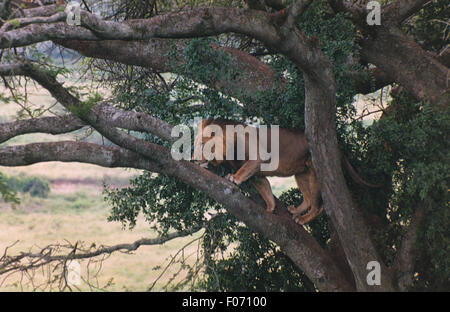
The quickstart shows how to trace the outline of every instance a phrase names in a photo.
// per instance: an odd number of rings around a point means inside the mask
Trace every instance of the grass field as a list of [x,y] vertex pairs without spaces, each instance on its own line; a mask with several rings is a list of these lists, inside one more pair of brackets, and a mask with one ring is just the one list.
[[[8,250],[8,254],[14,255],[21,251],[37,251],[48,244],[63,243],[67,240],[72,243],[81,242],[88,246],[94,243],[98,246],[103,245],[115,245],[121,243],[131,243],[143,237],[150,238],[157,236],[149,228],[148,224],[141,217],[133,230],[123,229],[120,223],[106,221],[109,211],[101,195],[101,187],[92,183],[88,185],[79,183],[75,184],[66,183],[63,187],[57,183],[47,199],[40,199],[24,196],[20,205],[14,209],[4,203],[0,205],[0,248],[2,252],[8,246],[18,241],[12,248]],[[99,285],[104,285],[113,278],[113,285],[108,290],[123,290],[144,291],[160,275],[161,270],[152,270],[156,266],[164,266],[170,256],[174,254],[193,237],[188,237],[174,240],[160,246],[144,246],[140,248],[133,254],[115,253],[105,261],[98,279]],[[20,274],[15,276],[10,276],[0,287],[0,291],[8,291],[21,290],[20,284],[16,284],[20,278]],[[173,270],[169,270],[156,286],[155,290],[160,289],[170,277]],[[81,261],[82,275],[86,279],[85,265],[88,261]]]
[[[119,169],[111,170],[89,165],[71,164],[59,164],[47,163],[31,166],[29,172],[52,179],[59,177],[57,172],[64,172],[69,178],[70,172],[74,172],[77,179],[85,179],[77,182],[62,179],[56,180],[51,185],[51,192],[48,198],[39,198],[22,195],[20,204],[14,210],[10,204],[0,203],[0,254],[8,246],[19,240],[8,252],[12,256],[21,251],[37,251],[48,244],[63,243],[67,240],[73,243],[83,241],[87,247],[94,243],[98,246],[102,245],[113,245],[121,243],[131,243],[143,237],[150,238],[156,236],[141,215],[134,230],[123,229],[120,223],[106,221],[109,211],[109,207],[102,197],[102,181],[94,178],[106,175],[110,176],[119,175],[126,181],[126,176],[131,177],[134,172]],[[160,246],[143,246],[132,254],[115,253],[104,262],[98,281],[101,286],[113,279],[113,284],[108,290],[119,291],[123,290],[140,291],[146,290],[161,273],[164,266],[179,249],[200,234],[191,237],[176,239]],[[20,278],[18,274],[8,278],[0,287],[0,291],[13,291],[22,289],[18,282]],[[175,271],[176,267],[166,272],[153,289],[160,291]],[[274,189],[280,191],[286,186],[280,178],[274,181]],[[8,173],[19,172],[26,172],[27,168],[8,168]],[[186,254],[195,253],[197,248],[195,244],[186,250]],[[293,184],[294,180],[287,180],[288,184]],[[160,270],[152,270],[157,266],[161,266]],[[86,265],[88,261],[83,261],[80,265]],[[0,168],[4,173],[6,168]]]

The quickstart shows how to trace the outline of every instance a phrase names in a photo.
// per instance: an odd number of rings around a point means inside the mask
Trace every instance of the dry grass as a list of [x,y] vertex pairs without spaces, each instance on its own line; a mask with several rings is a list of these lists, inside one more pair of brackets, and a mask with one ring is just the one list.
[[14,175],[16,174],[23,173],[30,175],[46,178],[51,181],[56,180],[71,180],[80,181],[84,180],[89,181],[101,181],[104,179],[107,181],[126,181],[142,172],[140,170],[116,168],[106,168],[90,164],[76,163],[48,162],[46,163],[40,163],[28,166],[23,166],[11,168],[12,167],[4,167],[0,166],[0,171],[6,174]]
[[[113,245],[121,243],[130,243],[144,237],[155,237],[156,235],[142,217],[138,221],[136,227],[132,230],[124,229],[118,222],[107,222],[106,219],[109,213],[107,205],[102,200],[97,189],[80,185],[75,193],[70,194],[73,198],[63,193],[53,193],[47,200],[32,200],[25,198],[22,205],[13,210],[3,203],[0,207],[0,248],[1,252],[17,240],[20,241],[9,250],[9,254],[14,255],[21,251],[27,251],[31,249],[35,251],[49,244],[81,241],[88,247],[94,242],[97,246],[104,245]],[[173,240],[163,245],[157,246],[142,246],[133,254],[115,253],[104,262],[98,281],[100,286],[104,285],[113,278],[113,286],[107,289],[118,291],[122,290],[145,291],[163,270],[152,270],[156,266],[161,266],[184,245],[193,238],[192,236]],[[0,291],[8,291],[21,290],[20,284],[12,285],[20,280],[20,274],[8,278],[4,284],[0,287]],[[68,208],[73,201],[74,194],[85,194],[81,198],[87,198],[86,207]],[[171,268],[156,285],[155,290],[160,290],[175,270]],[[85,279],[87,274],[85,267],[88,261],[81,261],[82,275]],[[192,252],[196,249],[196,245],[187,249]],[[53,201],[56,207],[51,207]],[[81,288],[87,290],[87,285]]]

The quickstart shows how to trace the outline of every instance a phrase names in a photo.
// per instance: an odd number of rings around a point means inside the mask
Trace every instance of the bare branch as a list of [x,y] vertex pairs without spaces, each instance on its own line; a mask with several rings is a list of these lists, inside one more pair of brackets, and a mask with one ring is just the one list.
[[63,39],[86,40],[99,40],[99,38],[89,30],[79,27],[74,27],[62,22],[61,23],[43,24],[34,24],[21,28],[8,31],[0,34],[0,48],[3,49],[25,46],[40,42],[51,40]]
[[163,15],[159,15],[149,19],[131,20],[122,22],[106,21],[86,11],[81,11],[81,19],[82,27],[70,26],[65,23],[56,23],[44,25],[36,24],[6,32],[0,35],[0,48],[18,47],[48,40],[63,39],[90,40],[142,40],[154,38],[183,38],[209,36],[232,32],[242,33],[257,38],[262,38],[266,41],[275,40],[271,36],[274,29],[269,25],[270,15],[260,11],[239,9],[235,8],[206,7]]
[[67,115],[59,117],[45,117],[18,121],[6,123],[0,123],[0,144],[16,136],[24,134],[42,132],[40,133],[59,134],[71,132],[79,129],[85,126],[83,122],[73,115]]
[[[94,109],[97,115],[103,116],[102,118],[110,121],[111,126],[129,130],[152,133],[169,142],[173,141],[175,138],[170,135],[172,126],[152,116],[145,113],[124,110],[102,103],[98,103]],[[71,132],[82,128],[88,125],[72,114],[68,114],[63,116],[48,117],[36,118],[5,123],[0,123],[0,144],[19,135],[34,133],[62,134]]]
[[[99,103],[93,109],[96,115],[109,122],[110,126],[117,127],[129,130],[149,132],[169,142],[175,140],[171,135],[172,126],[167,123],[148,114],[118,109],[104,103]],[[0,124],[0,127],[6,131],[0,137],[0,143],[17,135],[35,132],[41,132],[57,134],[70,132],[81,128],[83,123],[79,118],[71,115],[63,117],[53,117],[34,119],[2,124]],[[56,80],[52,75],[28,63],[10,64],[0,65],[0,76],[9,76],[20,75],[32,78],[51,93],[61,104],[65,103],[68,110],[74,105],[78,107],[82,105],[80,101],[74,97],[60,84]]]
[[[87,248],[83,242],[78,241],[74,244],[68,242],[65,244],[52,244],[40,249],[38,252],[22,252],[16,256],[8,255],[8,250],[11,246],[6,248],[0,260],[0,275],[4,276],[0,284],[1,287],[10,276],[17,273],[22,276],[20,283],[22,287],[22,279],[24,274],[33,290],[44,290],[53,288],[54,283],[58,286],[59,290],[70,289],[77,286],[68,284],[67,277],[68,264],[75,260],[88,260],[86,272],[87,276],[80,276],[81,280],[91,288],[99,289],[107,287],[108,283],[102,287],[98,284],[98,279],[95,286],[91,281],[92,279],[96,280],[104,261],[115,252],[130,253],[138,249],[142,246],[161,245],[171,240],[192,235],[199,231],[204,226],[201,226],[184,231],[171,233],[154,238],[143,238],[131,243],[126,243],[109,246],[101,246],[97,249],[94,243]],[[35,278],[37,270],[46,276],[43,283],[36,284]],[[92,264],[96,264],[97,268],[92,277],[90,268]]]
[[399,25],[406,19],[412,15],[416,13],[430,2],[429,0],[397,0],[394,2],[390,3],[383,7],[382,12],[382,17],[387,21],[393,24]]
[[14,17],[29,17],[27,18],[40,16],[42,17],[54,15],[57,11],[59,6],[60,5],[54,4],[50,5],[40,6],[36,7],[22,10],[18,10],[15,15]]
[[62,12],[58,12],[48,17],[42,17],[42,16],[22,18],[15,19],[14,22],[10,21],[6,22],[0,29],[0,36],[5,32],[13,28],[18,28],[26,26],[32,24],[36,24],[53,23],[57,22],[62,21],[66,18],[66,13]]
[[[14,271],[20,271],[33,269],[58,261],[78,260],[92,258],[105,254],[111,254],[118,251],[123,252],[129,252],[134,251],[143,246],[160,245],[176,238],[185,237],[193,234],[199,231],[202,227],[180,232],[176,232],[170,233],[164,236],[160,236],[155,238],[143,238],[131,243],[125,243],[109,246],[102,246],[99,248],[94,250],[90,249],[84,249],[76,243],[75,245],[70,244],[66,245],[51,245],[47,246],[37,253],[23,252],[16,256],[9,256],[5,250],[4,254],[0,259],[0,275]],[[69,252],[61,254],[60,250],[61,248],[69,251]],[[26,259],[29,263],[23,263]]]

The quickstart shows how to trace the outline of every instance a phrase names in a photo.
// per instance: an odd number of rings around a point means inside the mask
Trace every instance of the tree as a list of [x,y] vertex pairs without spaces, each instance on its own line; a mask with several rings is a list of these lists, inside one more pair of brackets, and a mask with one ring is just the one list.
[[[152,220],[160,221],[159,233],[164,237],[174,228],[180,236],[205,227],[204,241],[206,276],[200,286],[209,289],[231,289],[240,283],[232,271],[245,266],[254,278],[253,288],[261,289],[261,279],[269,284],[281,276],[290,276],[286,283],[269,289],[296,289],[329,291],[406,290],[414,286],[426,289],[448,287],[448,280],[441,279],[433,284],[429,278],[445,271],[448,231],[446,158],[448,117],[448,49],[444,49],[446,37],[428,36],[437,32],[446,36],[443,20],[448,12],[445,1],[398,0],[385,2],[381,10],[381,25],[367,25],[366,18],[369,12],[365,5],[348,1],[217,1],[216,5],[202,6],[202,0],[181,9],[171,2],[148,1],[136,2],[116,1],[98,17],[88,5],[81,12],[81,26],[66,24],[67,15],[62,5],[47,5],[31,8],[15,9],[13,1],[3,1],[0,46],[3,50],[0,74],[14,93],[13,78],[19,76],[33,80],[49,92],[67,110],[64,116],[37,117],[1,124],[0,143],[21,134],[36,132],[65,133],[90,126],[115,145],[109,146],[78,142],[39,143],[0,147],[0,165],[15,166],[47,161],[79,161],[110,167],[130,167],[160,174],[156,177],[145,174],[134,182],[134,188],[108,193],[113,209],[111,219],[132,223],[140,209]],[[170,135],[172,127],[193,117],[209,115],[220,116],[242,120],[257,119],[264,123],[305,129],[310,145],[313,164],[320,182],[326,216],[307,228],[296,225],[285,208],[286,202],[299,200],[299,195],[291,192],[277,200],[276,214],[265,214],[260,198],[248,187],[242,190],[221,177],[219,172],[208,171],[190,162],[172,160],[169,145],[176,139]],[[84,96],[60,82],[65,72],[33,47],[47,40],[91,58],[88,67],[108,73],[102,82],[112,88],[114,97],[108,101],[97,95]],[[383,120],[366,129],[356,118],[352,100],[354,95],[370,93],[390,84],[399,85]],[[346,182],[337,156],[342,148],[363,171],[386,184],[380,191],[364,190]],[[213,254],[226,249],[226,240],[240,241],[239,254],[219,262]],[[376,260],[381,266],[381,285],[367,284],[367,264]],[[416,244],[418,235],[435,235],[426,242],[441,254],[430,255]],[[260,259],[263,267],[276,268],[262,279],[255,266]],[[211,208],[218,213],[208,221],[203,214]],[[132,135],[130,131],[143,132],[148,136]],[[15,261],[3,263],[3,272]],[[172,73],[169,79],[161,73]]]

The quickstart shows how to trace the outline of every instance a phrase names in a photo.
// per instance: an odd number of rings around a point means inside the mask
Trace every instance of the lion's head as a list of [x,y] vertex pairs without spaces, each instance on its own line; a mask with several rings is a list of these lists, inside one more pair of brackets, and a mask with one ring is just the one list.
[[194,154],[192,159],[202,167],[207,167],[208,163],[210,163],[215,166],[218,166],[223,163],[225,154],[223,153],[226,149],[224,146],[225,142],[224,137],[224,130],[221,124],[216,123],[214,119],[209,118],[209,119],[202,120],[198,127],[198,131],[194,141]]

